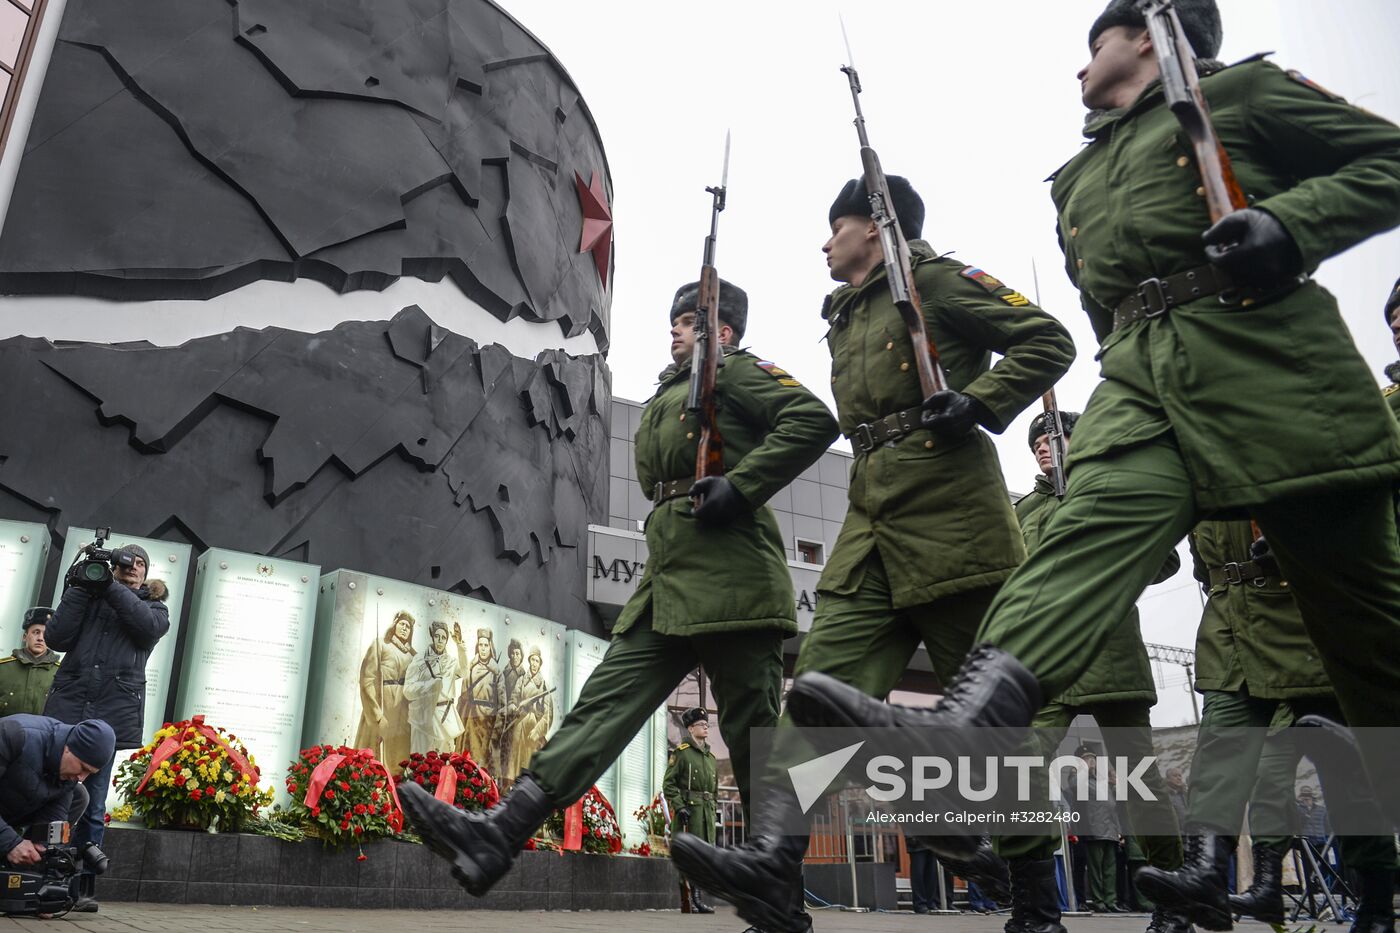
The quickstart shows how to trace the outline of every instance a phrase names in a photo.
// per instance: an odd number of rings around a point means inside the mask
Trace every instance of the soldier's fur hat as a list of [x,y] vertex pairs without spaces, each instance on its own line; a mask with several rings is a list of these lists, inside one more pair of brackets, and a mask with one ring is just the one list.
[[688,728],[694,724],[701,721],[708,722],[708,712],[703,708],[697,707],[688,709],[684,711],[681,717],[681,722],[683,727]]
[[54,613],[50,607],[33,607],[26,611],[23,618],[22,630],[26,632],[31,627],[35,625],[46,625],[51,619]]
[[517,639],[512,638],[509,642],[507,652],[508,654],[515,651],[521,651],[523,654],[523,647],[520,641]]
[[[1199,59],[1213,59],[1218,56],[1222,40],[1222,22],[1216,0],[1175,0],[1174,6],[1195,56]],[[1133,29],[1145,29],[1146,19],[1139,7],[1140,0],[1110,0],[1107,7],[1090,28],[1089,45],[1104,31],[1115,26],[1123,26]]]
[[[886,180],[900,228],[905,238],[911,240],[920,238],[925,217],[925,207],[921,198],[905,177],[887,174]],[[837,218],[843,216],[871,217],[872,212],[868,194],[863,177],[848,180],[829,210],[829,223],[834,223]]]
[[[1033,419],[1029,426],[1028,445],[1033,449],[1038,438],[1049,433],[1049,412],[1042,412]],[[1061,410],[1060,414],[1062,427],[1067,438],[1072,435],[1074,428],[1082,413]]]
[[538,658],[542,661],[542,654],[541,649],[537,646],[533,646],[528,656],[530,658]]
[[446,623],[440,620],[433,620],[429,625],[431,639],[439,629],[450,636],[450,631]]
[[1384,307],[1385,321],[1387,328],[1389,328],[1393,317],[1398,308],[1400,310],[1400,279],[1397,279],[1387,300]]
[[[718,313],[721,323],[728,324],[734,331],[736,341],[741,339],[746,329],[748,309],[748,298],[744,290],[721,278],[719,292]],[[697,310],[700,283],[696,281],[682,286],[675,293],[669,319],[673,324],[681,314]]]
[[486,639],[494,645],[494,634],[491,628],[477,628],[477,640]]

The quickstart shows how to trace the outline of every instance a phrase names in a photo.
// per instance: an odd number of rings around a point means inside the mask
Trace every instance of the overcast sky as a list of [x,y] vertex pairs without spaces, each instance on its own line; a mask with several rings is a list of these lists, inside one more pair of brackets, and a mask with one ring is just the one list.
[[[1077,362],[1058,390],[1063,407],[1081,409],[1097,378],[1091,332],[1063,269],[1045,177],[1078,151],[1083,112],[1075,74],[1087,59],[1087,29],[1104,4],[1078,1],[986,0],[977,3],[805,0],[712,0],[703,4],[658,4],[649,0],[561,4],[556,0],[502,0],[507,8],[554,51],[575,79],[600,128],[613,176],[616,256],[610,361],[616,395],[643,401],[668,358],[667,313],[674,288],[697,277],[709,206],[704,187],[718,182],[725,129],[733,132],[729,209],[722,215],[717,263],[721,275],[748,290],[752,307],[746,343],[762,356],[777,361],[829,402],[829,360],[818,310],[831,287],[820,249],[828,234],[827,209],[842,184],[860,169],[838,17],[843,14],[861,76],[870,137],[888,172],[909,176],[927,204],[926,239],[1032,295],[1032,259],[1038,266],[1042,304],[1070,327],[1079,350]],[[1273,49],[1275,61],[1390,119],[1400,118],[1400,4],[1390,0],[1222,0],[1225,61]],[[1400,234],[1391,232],[1325,264],[1319,278],[1339,296],[1348,325],[1374,371],[1396,358],[1379,309],[1400,268]],[[1184,571],[1143,599],[1146,640],[1191,647],[1200,611],[1199,595]],[[1024,441],[1029,411],[996,440],[1011,489],[1027,489],[1035,468]],[[1190,720],[1183,674],[1171,671],[1155,720],[1164,725]]]

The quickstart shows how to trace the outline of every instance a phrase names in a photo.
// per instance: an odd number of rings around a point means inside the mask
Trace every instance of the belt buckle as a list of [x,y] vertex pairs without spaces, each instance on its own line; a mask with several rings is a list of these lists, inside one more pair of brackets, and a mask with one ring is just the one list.
[[1241,565],[1237,562],[1228,562],[1222,568],[1226,583],[1230,585],[1238,585],[1242,583],[1244,579],[1241,570]]
[[[1165,313],[1171,305],[1161,279],[1154,276],[1139,283],[1137,289],[1137,296],[1142,301],[1144,310],[1143,317],[1147,319],[1158,317]],[[1154,306],[1153,296],[1156,300]]]
[[855,431],[855,440],[857,444],[863,452],[868,453],[872,451],[876,446],[870,424],[868,423],[863,423],[856,426]]
[[654,488],[653,502],[659,504],[664,496],[665,492],[665,482],[657,482]]

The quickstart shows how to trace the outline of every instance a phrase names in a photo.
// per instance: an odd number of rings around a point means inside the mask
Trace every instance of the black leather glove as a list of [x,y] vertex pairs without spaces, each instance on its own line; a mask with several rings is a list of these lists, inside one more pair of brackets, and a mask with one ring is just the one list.
[[1265,537],[1262,535],[1253,541],[1250,547],[1250,556],[1264,576],[1282,577],[1282,573],[1270,546]]
[[1299,248],[1282,223],[1267,211],[1256,208],[1245,208],[1224,217],[1203,234],[1207,259],[1228,274],[1236,282],[1243,285],[1261,287],[1275,287],[1302,273],[1303,261]]
[[677,810],[675,815],[678,823],[684,828],[688,829],[691,819],[691,813],[690,809],[686,807],[682,807]]
[[713,526],[723,526],[731,523],[751,510],[747,502],[727,477],[703,477],[694,483],[688,493],[693,502],[693,514],[703,523]]
[[941,437],[952,439],[966,435],[983,419],[987,409],[975,398],[954,390],[947,389],[936,392],[923,401],[922,406],[924,410],[923,425]]

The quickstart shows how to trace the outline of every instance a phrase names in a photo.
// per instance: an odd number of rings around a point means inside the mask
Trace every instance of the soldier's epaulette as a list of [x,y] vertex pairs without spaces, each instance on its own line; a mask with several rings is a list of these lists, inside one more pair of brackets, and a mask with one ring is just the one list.
[[994,295],[1013,307],[1022,307],[1031,304],[1030,300],[980,268],[969,265],[963,265],[959,272],[961,276],[975,282]]
[[1383,388],[1383,398],[1386,398],[1400,390],[1400,384],[1391,384]]
[[16,661],[18,659],[12,655],[0,660],[0,664]]
[[678,752],[685,749],[690,747],[689,743],[681,743],[674,749]]

